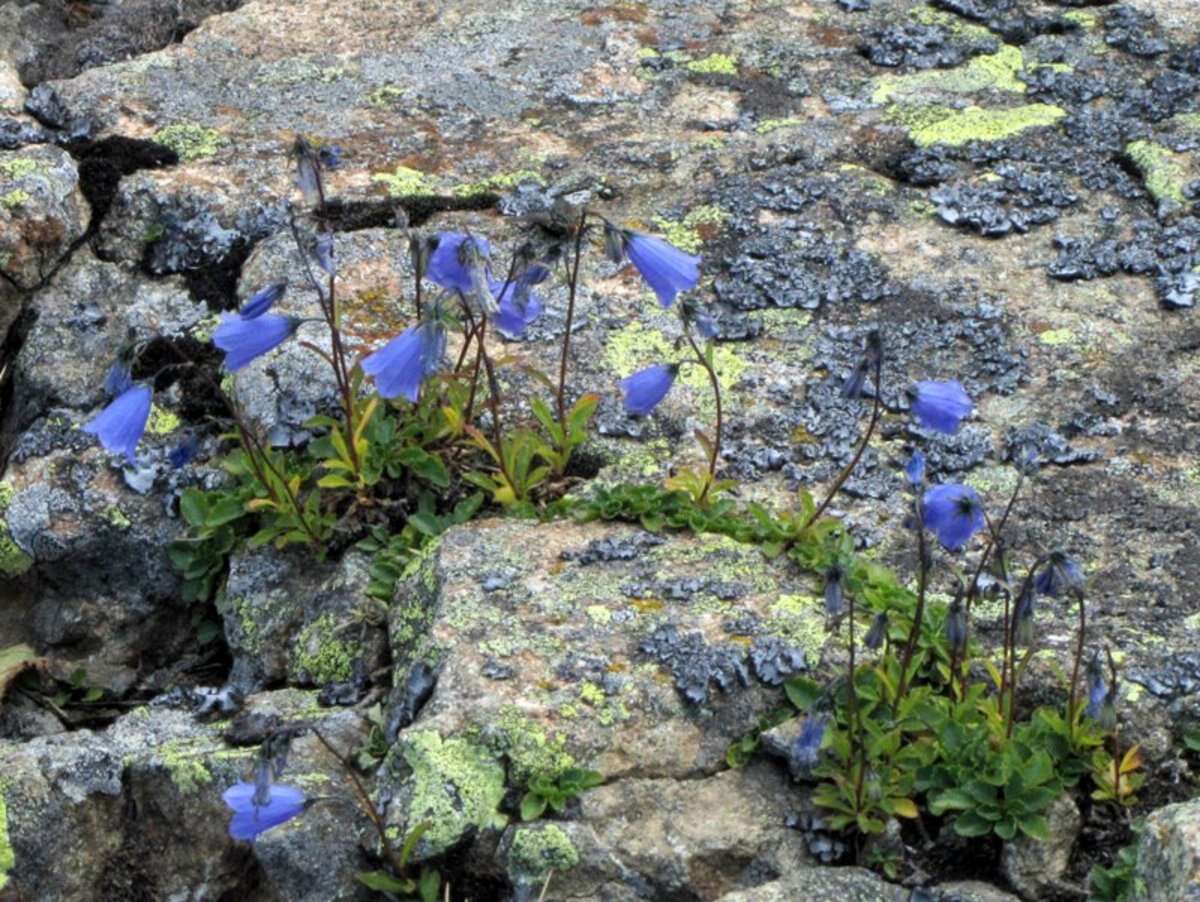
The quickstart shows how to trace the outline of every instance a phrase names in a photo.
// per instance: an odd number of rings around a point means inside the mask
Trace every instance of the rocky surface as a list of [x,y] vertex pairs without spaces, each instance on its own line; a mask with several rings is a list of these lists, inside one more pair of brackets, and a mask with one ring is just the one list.
[[[849,458],[865,418],[837,392],[870,326],[882,329],[887,355],[884,425],[836,507],[876,555],[908,572],[899,463],[920,437],[934,476],[967,480],[997,509],[1012,486],[1011,449],[1033,441],[1046,462],[1015,514],[1017,549],[1068,547],[1088,570],[1090,643],[1110,642],[1124,669],[1120,710],[1157,774],[1176,766],[1173,728],[1200,697],[1200,624],[1197,619],[1200,398],[1200,14],[1189,0],[1137,0],[1123,4],[877,0],[718,3],[392,4],[353,0],[0,5],[0,95],[0,598],[0,648],[24,641],[100,687],[144,699],[178,684],[226,679],[263,706],[333,683],[327,699],[372,704],[397,685],[378,713],[389,732],[378,786],[397,829],[437,811],[447,828],[423,841],[421,856],[467,841],[463,868],[488,892],[536,896],[553,869],[549,898],[907,898],[865,872],[817,869],[805,834],[782,825],[800,802],[780,761],[725,771],[724,750],[779,700],[778,675],[829,660],[813,585],[732,542],[646,535],[632,528],[486,521],[451,531],[385,604],[368,595],[369,565],[356,551],[320,563],[293,552],[239,551],[216,608],[184,604],[165,546],[182,533],[175,502],[186,485],[215,486],[214,355],[202,349],[216,317],[274,278],[290,280],[281,310],[304,317],[315,309],[287,223],[296,198],[286,154],[296,133],[344,147],[344,164],[330,177],[351,346],[365,352],[411,321],[408,263],[397,222],[486,233],[502,260],[563,197],[656,232],[705,257],[700,297],[717,305],[727,436],[721,464],[745,498],[788,507],[798,486],[821,488]],[[356,898],[353,877],[378,850],[348,805],[322,805],[248,849],[227,840],[219,791],[250,759],[183,711],[150,705],[93,734],[79,731],[3,745],[11,883],[27,898],[124,898],[149,884],[151,897]],[[678,327],[631,271],[589,254],[577,312],[572,383],[604,395],[588,457],[600,466],[596,482],[655,481],[701,457],[689,436],[714,414],[703,372],[687,372],[652,420],[622,414],[615,382],[643,364],[674,358]],[[240,372],[231,387],[278,447],[301,444],[333,394],[294,344]],[[133,467],[112,459],[76,428],[102,406],[104,373],[126,341],[154,342],[155,419]],[[520,825],[512,797],[532,767],[569,760],[607,777],[561,820]],[[909,380],[959,377],[979,404],[978,417],[952,439],[915,434],[905,415]],[[1144,837],[1140,865],[1152,886],[1187,886],[1186,824],[1168,807]],[[1068,665],[1075,611],[1040,604],[1034,669],[1050,681]],[[544,318],[505,352],[546,370],[556,365],[566,290],[552,286]],[[198,742],[211,781],[182,793],[156,748]],[[1010,887],[1035,900],[1070,849],[1035,864],[1010,851]],[[436,672],[437,688],[419,713],[402,687],[421,664]],[[176,472],[166,454],[192,429],[202,438],[198,465]],[[298,710],[367,734],[359,714],[318,714],[308,693]],[[219,676],[198,634],[202,623],[221,625]],[[1000,611],[983,608],[979,632],[996,641]],[[531,384],[514,366],[501,373],[510,394]],[[174,348],[201,362],[198,373],[177,372]],[[297,755],[326,775],[310,736]],[[147,874],[148,849],[171,862]]]

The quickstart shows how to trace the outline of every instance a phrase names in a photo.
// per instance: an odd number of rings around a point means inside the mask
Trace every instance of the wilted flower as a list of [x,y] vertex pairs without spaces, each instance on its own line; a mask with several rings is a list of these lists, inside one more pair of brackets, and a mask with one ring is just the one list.
[[[606,251],[610,257],[618,261],[623,257],[627,257],[654,291],[662,307],[670,307],[679,292],[693,288],[699,281],[699,257],[688,254],[662,239],[642,233],[606,225]],[[619,246],[621,253],[618,257],[615,249]]]
[[825,714],[814,714],[806,717],[790,749],[789,762],[793,775],[799,778],[808,775],[818,762],[827,727],[828,719]]
[[945,621],[946,638],[951,648],[955,654],[961,653],[965,646],[967,635],[967,616],[960,597],[955,597],[948,609]]
[[83,427],[83,431],[97,436],[104,448],[112,453],[123,454],[131,464],[135,462],[136,447],[144,432],[151,408],[152,398],[151,387],[144,385],[136,385],[128,388]]
[[838,564],[834,564],[825,572],[824,599],[826,613],[832,617],[838,616],[842,612],[844,603],[843,579],[845,574],[843,568]]
[[889,619],[886,612],[881,612],[876,615],[868,632],[864,640],[864,645],[871,650],[876,650],[880,648],[887,636],[889,625]]
[[906,477],[910,485],[917,486],[923,484],[925,478],[926,460],[925,455],[919,450],[914,452],[904,467]]
[[286,280],[280,280],[266,286],[253,294],[249,300],[241,308],[238,313],[241,318],[248,320],[256,318],[269,311],[273,305],[282,297],[288,284]]
[[223,798],[227,805],[234,813],[229,825],[229,834],[234,839],[252,841],[260,834],[293,818],[302,813],[306,806],[304,792],[298,788],[280,784],[239,782],[225,791]]
[[1035,608],[1035,593],[1030,585],[1026,584],[1023,588],[1016,601],[1013,612],[1014,624],[1014,636],[1017,643],[1026,646],[1032,643]]
[[301,321],[294,317],[278,314],[266,313],[247,320],[238,315],[223,315],[220,323],[214,332],[212,338],[214,345],[225,352],[224,366],[229,372],[234,372],[276,347],[292,335]]
[[974,404],[958,381],[921,381],[914,386],[911,409],[918,422],[924,427],[947,434],[952,434],[957,430],[962,420],[972,412]]
[[188,432],[184,438],[168,454],[168,459],[173,469],[178,469],[184,466],[194,458],[199,450],[199,441],[194,433]]
[[437,368],[445,351],[446,339],[444,328],[437,322],[423,322],[406,330],[362,361],[363,371],[374,378],[380,395],[385,398],[404,397],[411,402],[416,402],[421,385]]
[[975,489],[961,484],[944,484],[932,487],[924,494],[922,504],[922,518],[925,527],[935,532],[939,541],[947,550],[954,551],[961,550],[974,533],[984,527],[985,521],[982,504]]
[[321,194],[320,177],[320,160],[313,148],[303,137],[298,136],[294,143],[292,152],[296,162],[296,182],[308,204],[316,204],[320,199]]
[[514,281],[506,286],[497,280],[493,280],[490,285],[492,294],[498,299],[499,312],[495,315],[495,323],[500,332],[509,337],[517,337],[523,334],[526,328],[539,317],[543,309],[543,302],[533,291],[533,286],[537,285],[549,278],[550,272],[545,266],[533,265],[524,270]]
[[639,371],[619,382],[624,395],[624,406],[627,414],[644,416],[649,414],[663,399],[669,391],[679,371],[679,364],[656,364]]
[[1058,597],[1064,592],[1074,593],[1083,588],[1084,576],[1079,564],[1062,552],[1056,551],[1050,554],[1046,564],[1035,579],[1035,585],[1039,593],[1051,597]]
[[314,248],[314,254],[317,262],[321,269],[331,276],[335,276],[337,271],[334,237],[331,232],[322,232],[317,236]]

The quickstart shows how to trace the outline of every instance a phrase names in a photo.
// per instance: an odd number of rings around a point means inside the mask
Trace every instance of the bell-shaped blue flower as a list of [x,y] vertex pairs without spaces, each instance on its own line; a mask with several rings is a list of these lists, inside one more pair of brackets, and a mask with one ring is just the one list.
[[304,792],[298,788],[280,784],[269,785],[263,793],[255,783],[239,782],[225,791],[222,798],[234,813],[229,825],[229,834],[233,839],[252,841],[260,834],[297,816],[305,810],[306,802]]
[[528,267],[514,282],[507,285],[497,280],[492,280],[490,284],[491,291],[498,301],[498,312],[495,318],[495,324],[501,333],[510,338],[519,337],[541,314],[544,308],[541,300],[533,291],[533,287],[549,278],[550,272],[545,266],[536,265]]
[[656,364],[639,371],[619,382],[624,395],[624,406],[627,414],[641,416],[649,415],[668,393],[679,371],[678,364]]
[[112,453],[124,455],[132,465],[135,461],[135,450],[145,430],[152,403],[152,389],[145,385],[134,385],[123,392],[95,417],[82,427],[83,431],[97,436],[104,448]]
[[660,304],[665,308],[672,305],[678,293],[695,287],[699,280],[699,269],[700,257],[688,254],[659,238],[630,230],[621,230],[624,252],[656,294]]
[[1035,586],[1038,592],[1049,597],[1057,597],[1066,592],[1076,592],[1084,586],[1084,575],[1078,563],[1059,550],[1050,554],[1046,564],[1035,579]]
[[904,467],[906,478],[910,485],[915,486],[919,486],[924,482],[926,465],[926,460],[925,456],[921,451],[916,450]]
[[1013,610],[1014,632],[1014,638],[1018,644],[1028,646],[1033,641],[1034,633],[1035,593],[1026,583],[1027,587],[1022,590],[1017,599]]
[[789,750],[789,764],[794,777],[801,778],[808,776],[819,761],[821,748],[825,737],[828,721],[827,715],[821,714],[814,714],[806,717],[798,733]]
[[421,385],[438,367],[445,349],[446,339],[444,330],[440,324],[433,322],[422,322],[406,330],[362,361],[363,372],[373,377],[380,395],[387,399],[402,396],[411,402],[416,402]]
[[947,610],[945,622],[945,630],[947,641],[955,655],[964,651],[967,638],[967,614],[960,598],[956,597]]
[[964,547],[971,537],[984,526],[985,522],[983,507],[978,495],[972,487],[960,484],[944,484],[935,486],[925,492],[922,502],[922,519],[925,527],[933,531],[942,545],[948,550],[957,551]]
[[864,644],[868,649],[875,650],[879,649],[888,635],[889,627],[889,620],[887,612],[879,612],[873,620],[867,634],[864,639]]
[[244,319],[239,315],[223,315],[220,323],[214,331],[212,338],[214,345],[225,352],[224,367],[232,373],[242,368],[258,357],[275,348],[292,335],[300,323],[299,319],[285,315],[266,313],[250,319]]
[[835,617],[841,614],[844,608],[844,588],[843,584],[844,570],[840,565],[835,564],[826,571],[823,594],[826,613],[831,617]]
[[439,232],[437,246],[430,256],[426,275],[434,283],[448,290],[468,293],[473,289],[475,278],[471,272],[482,260],[485,264],[490,255],[490,247],[485,237],[453,232]]
[[958,381],[922,381],[915,384],[911,407],[913,414],[922,426],[945,434],[953,434],[958,428],[962,420],[972,412],[974,404]]
[[240,317],[247,320],[257,318],[270,310],[273,305],[282,297],[288,284],[286,280],[280,280],[264,287],[254,293],[238,312]]

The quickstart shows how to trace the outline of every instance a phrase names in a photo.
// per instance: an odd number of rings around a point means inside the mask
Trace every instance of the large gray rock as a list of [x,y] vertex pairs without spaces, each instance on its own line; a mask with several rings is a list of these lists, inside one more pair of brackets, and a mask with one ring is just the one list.
[[1136,876],[1142,881],[1145,890],[1137,897],[1148,902],[1189,902],[1200,899],[1200,802],[1193,801],[1166,806],[1154,812],[1145,819],[1139,842]]
[[1053,801],[1045,812],[1049,836],[1047,840],[1036,840],[1022,834],[1004,845],[1002,856],[1002,870],[1009,883],[1026,899],[1035,900],[1045,897],[1066,873],[1073,847],[1078,836],[1082,821],[1078,808],[1071,796],[1064,794]]

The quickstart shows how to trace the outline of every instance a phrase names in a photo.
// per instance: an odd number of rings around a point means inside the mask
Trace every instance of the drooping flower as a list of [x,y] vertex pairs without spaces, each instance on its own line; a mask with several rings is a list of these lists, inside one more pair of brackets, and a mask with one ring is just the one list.
[[985,525],[983,506],[975,489],[962,484],[943,484],[931,487],[924,495],[922,502],[922,519],[925,527],[933,531],[942,545],[948,550],[957,551],[964,547],[971,537]]
[[306,804],[304,792],[300,788],[279,784],[268,784],[264,787],[256,783],[240,782],[223,792],[223,800],[234,813],[229,825],[229,834],[233,839],[252,841],[260,834],[297,816],[305,810]]
[[459,292],[476,303],[485,314],[494,315],[498,310],[497,302],[490,289],[488,267],[490,248],[486,238],[463,233],[441,232],[438,236],[438,243],[429,260],[427,277],[436,284],[450,291]]
[[174,469],[179,469],[195,458],[199,450],[199,442],[195,433],[189,432],[168,454],[168,460]]
[[970,414],[974,408],[974,404],[959,382],[952,381],[922,381],[915,384],[911,407],[913,414],[922,426],[946,434],[953,434],[958,428],[962,420]]
[[275,348],[293,334],[301,321],[294,317],[279,314],[265,313],[247,321],[238,315],[223,315],[220,323],[214,331],[212,338],[214,345],[225,352],[224,367],[232,373],[242,368],[258,357]]
[[344,151],[340,145],[322,145],[318,152],[318,158],[321,164],[325,169],[334,170],[338,168],[341,164]]
[[491,293],[498,299],[498,312],[495,318],[495,323],[500,332],[509,338],[521,337],[527,327],[541,315],[543,308],[542,300],[533,292],[533,287],[546,280],[550,274],[549,268],[539,265],[534,265],[529,267],[507,286],[497,280],[492,280],[490,284]]
[[945,621],[946,640],[955,654],[961,653],[965,647],[967,636],[967,615],[960,597],[955,597],[948,609]]
[[886,612],[880,612],[874,619],[870,628],[864,640],[864,644],[868,649],[875,650],[879,649],[887,636],[889,627],[889,619]]
[[1050,554],[1046,564],[1035,579],[1035,585],[1038,592],[1049,597],[1057,597],[1066,592],[1075,593],[1084,586],[1084,575],[1078,563],[1061,551],[1055,551]]
[[127,389],[108,405],[96,416],[82,427],[83,431],[97,436],[104,448],[112,453],[124,455],[131,464],[135,463],[136,448],[144,432],[151,408],[152,389],[145,385],[134,385]]
[[843,382],[841,389],[841,396],[848,400],[856,400],[862,396],[869,370],[866,360],[859,360]]
[[926,462],[925,455],[919,450],[914,452],[904,467],[906,477],[910,485],[917,486],[923,484],[925,477]]
[[825,572],[824,593],[824,601],[826,613],[833,618],[840,615],[844,606],[844,595],[843,586],[844,570],[840,565],[835,563]]
[[639,371],[621,380],[620,385],[624,395],[624,406],[627,414],[641,416],[649,415],[668,393],[679,371],[679,364],[656,364]]
[[402,396],[411,402],[416,402],[421,385],[437,368],[445,351],[446,339],[444,328],[438,323],[430,321],[420,323],[406,330],[362,361],[363,372],[373,377],[380,395],[387,399]]
[[1109,694],[1109,688],[1106,683],[1103,665],[1098,652],[1095,652],[1089,660],[1086,671],[1088,701],[1086,712],[1089,717],[1095,720],[1101,720],[1104,713],[1104,706]]
[[336,254],[333,234],[329,232],[322,232],[317,236],[314,247],[314,255],[319,266],[327,275],[335,276],[337,272]]
[[1035,594],[1032,587],[1027,584],[1018,596],[1013,610],[1015,640],[1019,645],[1027,646],[1032,643],[1034,632]]
[[[626,229],[621,229],[608,225],[606,229],[606,244],[612,257],[619,237],[619,246],[655,293],[661,305],[665,308],[672,305],[678,293],[695,287],[699,280],[699,269],[700,257],[688,254],[660,238]],[[618,234],[614,237],[610,237],[614,231]]]
[[789,751],[789,764],[794,776],[801,778],[809,775],[818,762],[827,727],[828,719],[825,714],[814,714],[806,717]]
[[238,312],[240,317],[247,320],[254,319],[269,311],[274,304],[283,296],[287,287],[287,280],[278,280],[256,291]]

